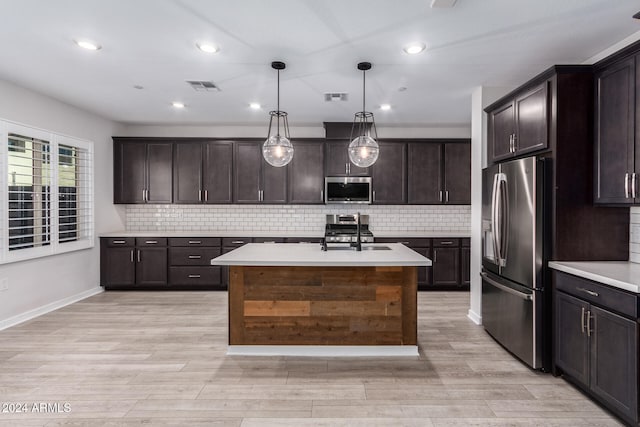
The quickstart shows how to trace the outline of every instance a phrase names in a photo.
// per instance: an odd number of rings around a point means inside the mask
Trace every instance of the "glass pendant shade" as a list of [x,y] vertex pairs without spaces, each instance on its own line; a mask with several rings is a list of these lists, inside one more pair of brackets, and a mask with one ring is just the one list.
[[[271,66],[278,71],[278,92],[277,109],[274,111],[270,111],[270,118],[268,135],[263,145],[262,149],[263,157],[267,163],[275,167],[281,167],[285,166],[292,160],[294,153],[294,149],[290,141],[287,113],[279,110],[279,74],[280,70],[285,68],[284,62],[274,61]],[[280,135],[280,126],[282,120],[284,135]],[[271,134],[274,127],[276,133]],[[273,126],[274,118],[276,122],[275,127]]]
[[359,112],[355,113],[351,134],[351,141],[348,148],[348,153],[350,161],[355,165],[362,168],[366,168],[371,166],[377,161],[379,154],[379,146],[376,140],[377,134],[373,113],[365,111],[365,88],[364,71],[371,69],[371,64],[367,62],[358,64],[358,69],[363,71],[363,110]]

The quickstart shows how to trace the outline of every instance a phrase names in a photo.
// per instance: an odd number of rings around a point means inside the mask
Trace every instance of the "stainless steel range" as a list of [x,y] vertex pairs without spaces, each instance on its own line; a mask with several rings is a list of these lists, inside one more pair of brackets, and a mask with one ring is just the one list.
[[[325,243],[353,243],[357,242],[358,230],[358,214],[350,214],[346,215],[326,215],[325,238]],[[374,243],[374,238],[373,234],[369,229],[369,215],[360,215],[360,241],[364,243]]]

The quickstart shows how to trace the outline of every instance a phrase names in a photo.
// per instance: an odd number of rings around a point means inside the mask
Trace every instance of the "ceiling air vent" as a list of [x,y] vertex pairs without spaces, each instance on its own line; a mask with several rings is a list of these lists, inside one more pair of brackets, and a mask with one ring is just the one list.
[[186,81],[186,83],[190,85],[194,90],[199,91],[220,91],[220,89],[214,82],[210,81]]
[[348,93],[325,93],[324,95],[324,99],[326,102],[339,101],[348,101]]

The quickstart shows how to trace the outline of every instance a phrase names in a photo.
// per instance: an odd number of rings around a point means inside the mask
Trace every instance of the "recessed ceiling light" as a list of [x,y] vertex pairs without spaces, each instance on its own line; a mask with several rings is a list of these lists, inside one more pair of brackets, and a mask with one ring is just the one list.
[[134,85],[133,88],[140,90],[144,89],[144,86],[140,85]]
[[382,104],[381,103],[380,108],[383,111],[387,111],[391,110],[391,105],[389,104]]
[[218,46],[208,43],[196,43],[197,48],[206,53],[216,53],[220,50]]
[[426,47],[427,46],[423,43],[413,43],[409,45],[408,45],[403,49],[405,53],[412,55],[418,54],[424,51]]
[[249,107],[254,110],[258,110],[261,109],[261,104],[257,103],[251,103],[250,102]]
[[89,50],[96,51],[101,49],[101,46],[96,43],[86,40],[74,40],[75,43],[80,47]]
[[173,102],[172,105],[174,108],[181,109],[185,107],[185,104],[181,102]]

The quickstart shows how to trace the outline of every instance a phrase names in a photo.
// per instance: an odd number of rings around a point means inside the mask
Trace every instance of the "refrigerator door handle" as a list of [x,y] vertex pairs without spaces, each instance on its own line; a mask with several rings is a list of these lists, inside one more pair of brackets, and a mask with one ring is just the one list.
[[506,175],[502,174],[500,187],[501,195],[503,199],[504,203],[504,211],[502,211],[503,215],[501,217],[501,230],[500,235],[502,240],[500,244],[501,252],[502,266],[506,265],[508,254],[508,249],[510,226],[509,228],[510,220],[510,209],[509,207],[510,203]]
[[497,265],[500,266],[499,238],[498,217],[497,219],[498,211],[498,184],[499,180],[498,173],[494,175],[491,202],[491,224],[493,251],[495,260]]
[[533,300],[532,294],[524,293],[516,290],[507,286],[501,284],[489,277],[487,273],[482,272],[480,274],[485,281],[495,287],[501,290],[518,297],[525,300],[529,301]]

